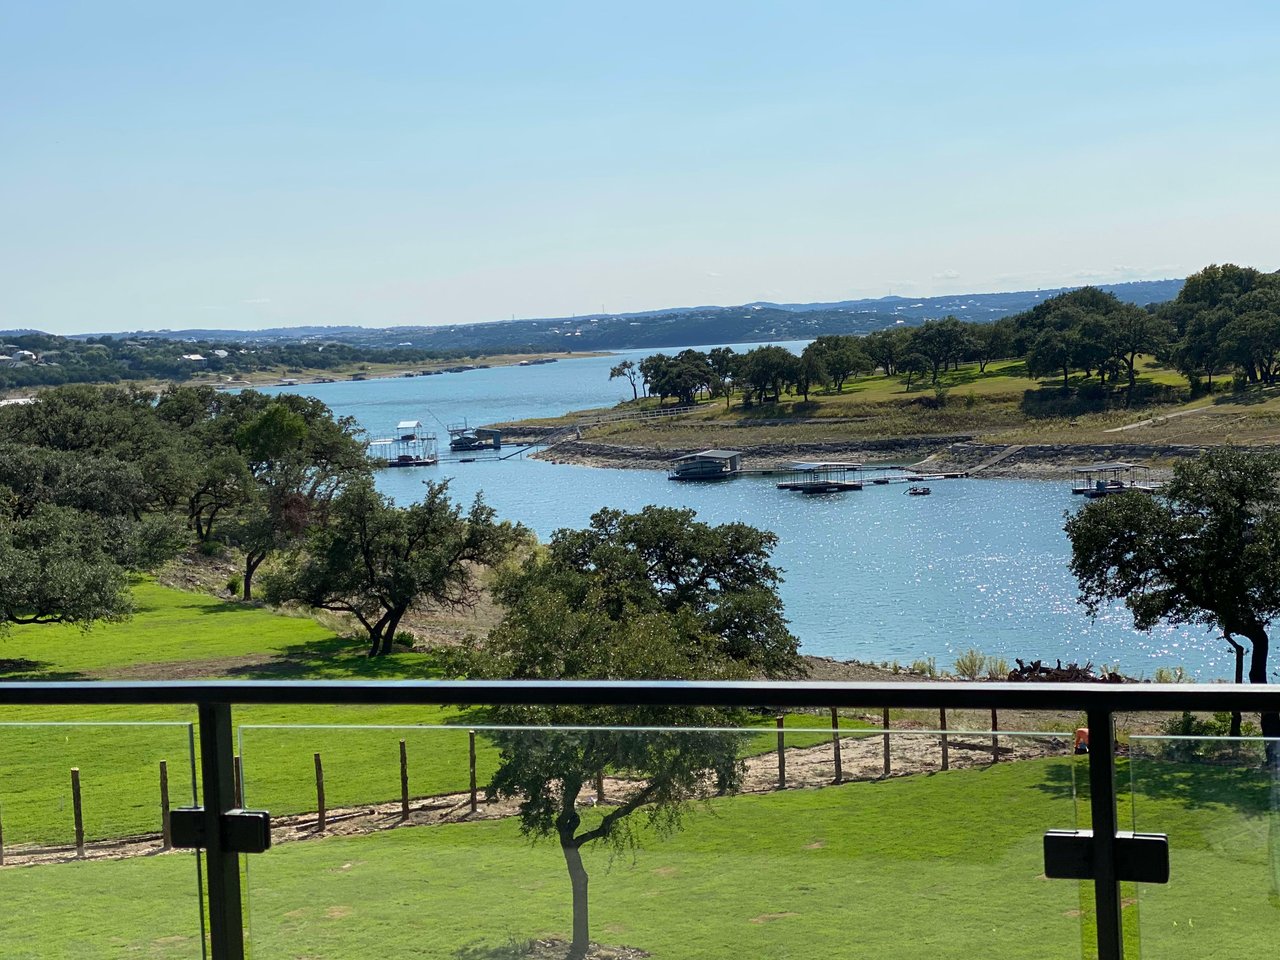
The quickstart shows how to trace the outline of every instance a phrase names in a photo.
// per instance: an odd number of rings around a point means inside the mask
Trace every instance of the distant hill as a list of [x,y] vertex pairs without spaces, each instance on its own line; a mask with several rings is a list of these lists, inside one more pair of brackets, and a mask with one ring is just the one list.
[[[408,346],[442,352],[490,353],[525,351],[585,351],[805,339],[828,333],[865,333],[900,323],[912,325],[951,314],[969,321],[990,321],[1031,308],[1044,299],[1074,288],[1065,287],[1035,291],[967,294],[924,298],[889,297],[821,303],[752,303],[735,306],[681,307],[635,313],[445,325],[374,328],[351,326],[305,326],[252,331],[200,329],[167,330],[121,334],[178,340],[250,343],[335,342],[380,349]],[[1173,299],[1182,287],[1183,280],[1158,280],[1099,286],[1126,301],[1141,305]]]

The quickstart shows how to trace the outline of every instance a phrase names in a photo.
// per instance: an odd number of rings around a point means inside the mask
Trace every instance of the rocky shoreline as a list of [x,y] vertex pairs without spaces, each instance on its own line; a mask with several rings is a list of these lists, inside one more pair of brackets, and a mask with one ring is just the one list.
[[[741,446],[745,469],[773,469],[796,460],[843,460],[855,462],[909,465],[923,472],[966,472],[986,478],[1069,480],[1075,468],[1088,463],[1122,460],[1152,465],[1152,480],[1167,479],[1173,460],[1198,456],[1205,448],[1197,445],[1103,444],[1037,444],[1015,445],[982,442],[966,436],[915,437]],[[537,459],[597,467],[661,470],[667,468],[672,459],[696,450],[661,446],[632,446],[571,439],[534,455]]]

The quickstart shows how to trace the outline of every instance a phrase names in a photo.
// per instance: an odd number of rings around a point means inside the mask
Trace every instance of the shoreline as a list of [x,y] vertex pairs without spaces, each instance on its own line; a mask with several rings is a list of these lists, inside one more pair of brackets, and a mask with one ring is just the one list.
[[[1076,468],[1091,463],[1120,460],[1142,463],[1150,467],[1153,482],[1168,479],[1174,461],[1199,456],[1206,448],[1202,445],[1105,444],[1003,444],[978,441],[970,437],[903,438],[868,441],[749,445],[741,447],[744,469],[779,469],[797,460],[844,460],[879,465],[900,465],[926,473],[962,472],[981,479],[1070,480]],[[697,450],[663,446],[632,446],[571,439],[532,454],[534,458],[556,463],[602,468],[666,470],[673,459]]]

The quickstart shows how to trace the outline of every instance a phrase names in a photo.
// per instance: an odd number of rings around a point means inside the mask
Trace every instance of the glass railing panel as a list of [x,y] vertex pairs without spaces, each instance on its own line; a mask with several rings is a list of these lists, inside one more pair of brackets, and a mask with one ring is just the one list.
[[[941,736],[929,732],[889,733],[890,776],[884,777],[884,739],[880,731],[841,729],[839,785],[831,730],[787,719],[779,767],[778,732],[771,724],[752,730],[476,729],[477,804],[471,809],[469,731],[455,728],[241,728],[240,743],[246,804],[287,812],[269,852],[248,859],[247,891],[253,958],[488,958],[565,956],[574,935],[575,878],[586,878],[587,935],[602,956],[899,958],[1008,957],[1080,958],[1082,933],[1080,883],[1043,879],[1042,838],[1045,829],[1075,826],[1075,786],[1069,737],[1001,732],[993,759],[991,733],[947,732],[948,770],[941,771]],[[694,797],[678,809],[647,806],[621,817],[634,799]],[[409,776],[408,815],[401,808],[400,741],[404,740]],[[321,830],[315,756],[320,756],[326,817]],[[658,764],[670,778],[645,777],[642,761]],[[567,770],[575,803],[565,805],[561,791]],[[563,844],[556,825],[571,831]]]
[[52,957],[109,958],[132,955],[162,958],[196,958],[204,956],[198,858],[194,852],[166,848],[164,797],[172,810],[196,801],[194,740],[190,723],[75,723],[0,723],[0,956],[35,960]]
[[1168,885],[1144,884],[1137,887],[1141,956],[1150,960],[1200,960],[1207,957],[1260,957],[1274,954],[1280,941],[1280,768],[1267,763],[1266,741],[1256,738],[1142,736],[1132,738],[1130,746],[1133,830],[1168,834],[1171,877]]

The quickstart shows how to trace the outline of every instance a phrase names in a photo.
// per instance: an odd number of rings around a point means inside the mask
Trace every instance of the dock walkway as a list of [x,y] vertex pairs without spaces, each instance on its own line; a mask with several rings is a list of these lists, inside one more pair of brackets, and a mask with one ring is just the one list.
[[969,475],[976,474],[1005,460],[1011,457],[1024,449],[1024,445],[1010,445],[1002,450],[973,467],[968,470]]

